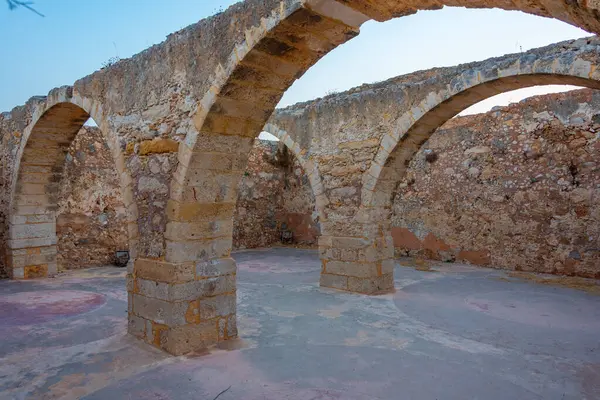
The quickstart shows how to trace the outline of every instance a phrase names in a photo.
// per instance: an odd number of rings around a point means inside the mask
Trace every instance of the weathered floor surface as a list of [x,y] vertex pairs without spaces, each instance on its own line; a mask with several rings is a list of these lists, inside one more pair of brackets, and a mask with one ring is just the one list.
[[600,399],[600,297],[572,289],[535,284],[527,281],[506,281],[504,272],[449,264],[442,265],[437,272],[418,271],[405,267],[397,267],[396,294],[370,297],[325,290],[318,288],[319,264],[316,250],[275,249],[237,252],[239,326],[241,339],[203,355],[174,358],[137,342],[126,335],[126,296],[123,269],[100,268],[64,274],[54,279],[20,282],[0,281],[0,398],[5,399],[210,399],[349,399]]

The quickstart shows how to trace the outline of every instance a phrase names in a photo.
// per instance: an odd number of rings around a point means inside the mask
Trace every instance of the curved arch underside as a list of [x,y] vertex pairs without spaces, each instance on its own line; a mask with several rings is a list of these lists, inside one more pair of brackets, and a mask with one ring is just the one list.
[[[419,10],[439,9],[444,6],[463,6],[473,8],[499,8],[507,10],[518,10],[540,16],[555,18],[591,31],[600,32],[600,24],[596,10],[584,4],[547,0],[543,2],[494,0],[449,0],[406,1],[392,0],[379,1],[365,0],[300,0],[288,2],[274,2],[275,9],[269,18],[263,18],[261,26],[248,30],[245,41],[236,46],[226,65],[220,65],[215,72],[214,83],[201,102],[193,119],[197,132],[190,133],[179,151],[179,163],[171,189],[171,199],[168,209],[168,217],[165,260],[173,262],[194,261],[201,254],[175,242],[182,240],[199,241],[201,232],[179,236],[173,232],[194,231],[191,225],[206,220],[205,210],[212,209],[221,222],[231,219],[239,178],[251,146],[251,140],[257,137],[283,94],[291,84],[328,52],[359,34],[360,25],[371,18],[381,21],[414,13]],[[204,251],[201,257],[216,258],[228,256],[228,239],[221,237],[222,245],[218,251]],[[218,168],[199,161],[217,157],[230,159],[229,163],[220,162]],[[200,187],[215,187],[214,191],[200,191],[207,194],[200,199],[196,196]],[[217,185],[208,181],[227,182],[227,185]]]
[[[174,177],[169,205],[166,244],[166,261],[178,263],[207,259],[223,265],[230,265],[231,239],[227,229],[212,229],[207,223],[211,218],[220,221],[216,226],[227,226],[232,217],[238,182],[250,148],[251,140],[259,134],[280,98],[290,85],[329,51],[356,36],[362,23],[370,19],[382,21],[427,9],[437,9],[443,6],[462,6],[474,8],[501,8],[507,10],[519,10],[540,16],[555,18],[593,32],[600,32],[597,10],[587,3],[555,1],[455,0],[400,1],[396,0],[306,0],[274,3],[275,9],[268,18],[263,18],[261,25],[248,30],[244,42],[237,44],[227,62],[216,69],[213,85],[201,101],[194,118],[196,132],[190,133],[179,150],[179,164]],[[363,180],[362,208],[351,218],[347,218],[339,226],[352,226],[351,240],[342,241],[353,250],[354,260],[323,260],[323,272],[336,269],[336,282],[323,283],[327,286],[368,293],[393,287],[391,260],[393,249],[384,224],[387,208],[381,206],[390,200],[394,187],[388,177],[387,159],[400,138],[392,133]],[[415,147],[424,140],[416,138],[428,126],[449,118],[464,104],[506,89],[491,84],[479,88],[479,95],[474,92],[465,93],[441,107],[436,114],[422,121],[404,141],[402,151],[414,153],[406,144],[416,140]],[[460,82],[445,82],[447,95],[438,94],[425,101],[436,104],[458,94],[470,82],[488,78],[459,76]],[[511,85],[508,79],[495,83],[517,88],[537,84],[534,78],[520,78],[520,83]],[[326,236],[321,242],[325,248],[335,248],[340,240]],[[409,126],[422,116],[412,114]],[[219,157],[219,164],[205,162]],[[574,84],[573,80],[564,79],[559,82]],[[210,191],[195,190],[208,187],[216,188]],[[548,57],[560,57],[559,50]],[[354,284],[349,283],[349,276],[356,278]],[[559,71],[543,64],[555,74]],[[526,75],[522,67],[517,74]],[[201,198],[193,197],[201,191]],[[508,67],[507,75],[513,75]],[[577,75],[576,71],[565,75]]]
[[53,275],[57,272],[56,257],[57,253],[56,220],[56,213],[58,206],[59,185],[67,153],[71,143],[83,125],[89,118],[89,114],[78,106],[70,103],[59,103],[49,109],[34,123],[21,155],[12,197],[8,247],[8,266],[13,278],[28,278]]
[[299,163],[307,177],[310,184],[311,190],[315,198],[315,207],[321,221],[325,219],[325,214],[324,212],[328,202],[327,197],[325,194],[322,180],[318,165],[308,158],[306,157],[305,153],[298,143],[296,143],[290,135],[284,130],[273,124],[269,123],[264,127],[264,130],[280,140],[292,153]]
[[[382,169],[375,163],[375,169],[380,171],[376,179],[368,179],[369,183],[374,182],[375,187],[371,193],[367,190],[363,192],[363,207],[384,208],[376,213],[382,216],[388,214],[391,210],[398,187],[405,174],[412,159],[426,141],[430,138],[432,134],[446,122],[464,110],[481,101],[498,94],[518,89],[541,85],[571,85],[596,89],[600,89],[600,81],[576,76],[545,74],[532,74],[528,75],[517,75],[500,78],[476,85],[462,91],[444,100],[427,111],[406,130],[398,133],[400,137],[390,154],[384,149],[379,153],[380,158],[385,152],[387,155]],[[390,221],[386,217],[383,221]]]
[[[56,221],[59,198],[59,186],[64,171],[66,156],[74,139],[91,115],[77,103],[86,103],[78,97],[73,97],[71,88],[67,87],[60,90],[51,92],[48,98],[37,106],[33,113],[33,121],[24,129],[23,138],[17,156],[12,184],[9,224],[9,232],[7,265],[9,274],[15,279],[23,279],[55,275],[57,271],[56,257],[57,251]],[[131,199],[126,206],[128,215],[129,233],[129,243],[132,253],[135,254],[135,240],[137,236],[136,207],[132,202],[131,187],[123,183],[131,182],[128,172],[123,169],[122,154],[109,135],[103,134],[104,138],[113,156],[125,199]],[[97,107],[91,107],[99,122],[103,121]]]

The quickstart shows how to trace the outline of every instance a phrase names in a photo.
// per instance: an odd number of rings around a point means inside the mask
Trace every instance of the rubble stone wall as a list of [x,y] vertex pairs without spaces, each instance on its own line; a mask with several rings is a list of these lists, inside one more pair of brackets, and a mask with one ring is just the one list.
[[446,261],[458,260],[504,269],[542,272],[600,278],[600,91],[585,89],[577,91],[534,97],[517,104],[495,109],[485,114],[454,118],[438,129],[413,159],[394,204],[392,233],[397,255],[420,255]]
[[59,269],[70,269],[113,264],[116,250],[128,250],[126,211],[123,203],[121,191],[113,159],[99,129],[94,127],[84,127],[77,135],[70,148],[66,160],[65,169],[60,186],[60,197],[57,220],[58,251],[57,258]]
[[[58,269],[72,269],[113,263],[115,251],[128,249],[126,221],[126,213],[113,160],[98,128],[85,126],[77,135],[69,150],[61,183],[57,222],[58,250]],[[233,246],[237,249],[265,247],[280,243],[284,232],[291,232],[291,244],[316,245],[319,230],[318,219],[314,212],[314,198],[305,173],[294,156],[279,142],[257,140],[250,154],[249,162],[241,182],[236,211],[234,218]],[[14,161],[15,150],[20,142],[20,135],[4,135],[1,146],[2,162],[0,169],[0,236],[3,244],[7,234],[8,183],[7,170]],[[4,255],[0,264],[0,274],[4,275]]]
[[286,232],[291,233],[289,243],[305,245],[315,245],[319,234],[318,220],[314,212],[314,198],[305,173],[297,160],[286,147],[279,142],[257,140],[249,156],[249,161],[240,184],[236,210],[234,214],[233,247],[237,249],[265,247],[286,241]]

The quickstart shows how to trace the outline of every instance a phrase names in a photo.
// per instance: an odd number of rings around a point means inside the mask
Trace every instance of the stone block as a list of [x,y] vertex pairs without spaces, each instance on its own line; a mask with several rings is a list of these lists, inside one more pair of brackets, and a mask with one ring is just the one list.
[[153,281],[140,278],[135,278],[132,283],[133,285],[133,292],[141,295],[145,297],[159,299],[161,300],[170,301],[169,296],[169,284],[164,282]]
[[320,276],[320,286],[330,288],[342,290],[348,290],[348,278],[347,276],[327,274],[328,273],[322,273]]
[[166,238],[172,241],[183,241],[196,240],[208,238],[216,238],[231,235],[233,230],[233,221],[230,219],[196,222],[168,222],[166,225],[165,238]]
[[50,262],[46,264],[47,266],[47,275],[45,276],[51,277],[55,276],[58,272],[58,266],[56,262],[54,261],[55,262]]
[[57,237],[55,235],[54,237],[46,238],[22,239],[11,239],[7,240],[7,246],[12,249],[18,249],[43,247],[52,246],[56,245],[57,241]]
[[177,152],[179,147],[179,142],[172,139],[166,138],[156,138],[152,140],[146,140],[141,142],[139,148],[139,154],[142,156],[153,154],[160,154],[164,153]]
[[393,273],[383,275],[369,278],[348,277],[348,291],[365,294],[373,294],[389,292],[394,289],[394,284]]
[[9,275],[10,275],[12,279],[25,279],[25,272],[24,267],[20,267],[22,268],[17,268],[9,269]]
[[228,275],[181,283],[173,283],[169,284],[161,282],[156,282],[138,278],[135,281],[135,292],[146,297],[155,298],[171,302],[182,301],[190,301],[205,297],[215,296],[226,293],[233,293],[236,289],[236,279],[235,275]]
[[338,275],[352,276],[357,277],[373,277],[378,275],[378,268],[376,263],[360,263],[356,262],[334,261],[328,261],[325,268],[326,273]]
[[47,192],[47,188],[48,184],[42,183],[21,183],[17,185],[17,192],[21,195],[28,194],[39,195],[43,195]]
[[44,207],[56,204],[56,197],[45,194],[26,194],[20,193],[16,195],[14,203],[17,206],[29,206]]
[[388,274],[393,273],[395,266],[395,261],[393,258],[381,261],[381,274],[385,275]]
[[128,333],[139,339],[146,339],[146,320],[135,315],[130,312],[128,316],[128,325],[127,329]]
[[203,321],[219,317],[224,317],[235,314],[236,310],[236,294],[226,294],[213,297],[200,299],[199,306],[199,311],[200,319]]
[[218,321],[218,335],[219,341],[225,340],[226,338],[227,330],[226,332],[227,326],[227,319],[225,318],[219,318]]
[[[181,355],[207,348],[217,343],[219,338],[217,324],[213,321],[208,321],[203,323],[172,327],[161,332],[158,342],[160,347],[172,355]],[[155,339],[155,343],[158,341]]]
[[195,241],[181,242],[166,241],[167,259],[172,262],[179,263],[204,259],[208,259],[228,257],[231,251],[232,240],[231,237],[224,237],[222,238],[210,239],[206,241]]
[[194,222],[220,220],[226,219],[231,217],[235,208],[235,202],[223,203],[225,202],[215,203],[209,203],[191,202],[185,203],[169,200],[167,207],[167,216],[170,221],[190,222]]
[[10,235],[11,239],[19,239],[42,238],[51,238],[56,236],[56,224],[53,222],[51,223],[22,224],[20,225],[10,225]]
[[171,283],[193,281],[195,276],[194,271],[194,263],[172,263],[149,259],[139,258],[135,260],[134,269],[134,276],[152,281]]
[[39,253],[18,255],[12,254],[7,257],[7,266],[14,268],[21,268],[30,265],[47,264],[56,262],[56,252],[54,251],[53,253],[47,254],[41,252]]
[[178,326],[187,324],[186,315],[190,306],[190,303],[186,301],[180,302],[171,302],[164,300],[142,296],[134,293],[132,296],[133,304],[133,313],[138,316],[160,324],[164,324],[170,326]]
[[55,213],[59,209],[55,202],[54,202],[43,205],[20,205],[19,203],[15,203],[14,208],[14,213],[22,215],[37,215],[46,213],[51,214]]
[[196,263],[196,275],[198,278],[203,277],[211,277],[216,276],[233,274],[237,272],[237,267],[234,259],[227,257],[225,258],[213,259]]
[[236,275],[225,275],[227,276],[222,276],[200,280],[191,283],[175,285],[171,285],[169,289],[169,298],[174,301],[181,300],[188,300],[219,295],[227,293],[235,293],[236,289]]
[[238,336],[237,323],[237,316],[235,315],[229,315],[231,316],[227,317],[226,338],[229,339],[235,338]]
[[38,265],[32,265],[26,266],[23,268],[24,272],[24,279],[32,279],[39,278],[48,277],[49,273],[49,266],[46,264],[42,264]]
[[371,245],[371,241],[367,239],[360,237],[331,237],[331,247],[343,249],[361,249],[367,246]]

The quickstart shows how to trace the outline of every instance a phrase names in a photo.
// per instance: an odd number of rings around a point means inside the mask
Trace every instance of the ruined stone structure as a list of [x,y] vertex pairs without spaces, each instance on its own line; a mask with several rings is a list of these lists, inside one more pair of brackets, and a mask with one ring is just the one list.
[[118,181],[112,158],[103,140],[100,129],[84,126],[73,142],[66,157],[66,164],[59,187],[59,196],[56,227],[57,241],[57,269],[71,269],[92,266],[114,264],[116,250],[128,250],[127,233],[125,221],[126,217]]
[[[515,9],[546,17],[552,17],[596,33],[600,32],[596,3],[563,2],[447,1],[425,2],[345,0],[248,0],[170,36],[164,43],[75,82],[73,86],[53,90],[44,98],[35,98],[1,118],[2,130],[23,135],[14,165],[9,167],[11,194],[7,256],[9,275],[16,279],[53,274],[56,270],[56,236],[57,186],[68,147],[89,116],[99,125],[114,160],[125,208],[131,258],[129,282],[129,333],[176,355],[237,336],[235,262],[230,258],[233,216],[237,190],[254,138],[259,134],[285,90],[325,54],[358,34],[360,25],[372,18],[380,21],[446,5]],[[320,285],[363,293],[373,293],[393,289],[393,245],[389,224],[393,196],[411,158],[439,125],[466,107],[495,93],[533,85],[553,83],[598,87],[599,40],[591,38],[483,62],[413,74],[398,81],[394,95],[394,113],[383,120],[389,131],[364,131],[362,141],[377,140],[375,145],[333,149],[330,142],[318,150],[311,145],[319,140],[316,124],[291,112],[278,115],[268,129],[295,143],[289,146],[308,175],[315,198],[322,235],[319,242],[324,266]],[[317,164],[320,156],[339,156],[339,164],[325,175]],[[360,167],[343,172],[352,156],[360,158]],[[306,128],[299,138],[296,127]]]
[[446,261],[456,260],[500,268],[600,278],[600,170],[598,162],[600,155],[600,91],[585,90],[537,97],[483,114],[452,119],[439,129],[412,160],[394,203],[392,231],[398,255],[418,255]]
[[[127,230],[125,222],[125,211],[113,160],[105,144],[100,130],[94,127],[84,126],[71,144],[66,155],[62,177],[56,184],[57,196],[56,220],[57,248],[56,258],[49,258],[57,263],[56,270],[79,268],[98,265],[105,265],[114,263],[115,250],[128,250]],[[18,131],[2,131],[0,157],[3,167],[8,169],[15,164],[17,153],[22,137]],[[6,222],[11,191],[3,189],[10,183],[9,175],[5,173],[0,178],[0,238],[5,238],[8,232]],[[6,274],[5,257],[0,260],[0,275]]]
[[[74,269],[112,264],[115,260],[115,251],[128,249],[125,214],[118,181],[110,152],[104,143],[100,129],[85,125],[73,141],[66,157],[65,168],[60,182],[57,209],[57,270]],[[257,140],[251,151],[248,164],[242,177],[234,216],[233,249],[265,247],[281,243],[283,231],[291,234],[289,244],[310,246],[316,245],[319,232],[318,220],[314,215],[314,197],[302,168],[294,157],[282,143]],[[10,136],[5,140],[7,148],[2,148],[2,165],[14,164],[15,160],[12,156],[19,143],[18,137]],[[6,202],[8,191],[2,191],[3,206],[0,210],[0,215],[7,215]],[[0,261],[0,276],[4,276],[5,265],[3,257]],[[7,234],[5,222],[0,227],[0,237]]]
[[314,197],[304,171],[292,153],[280,142],[265,141],[257,140],[251,151],[240,185],[233,221],[233,249],[266,247],[285,242],[290,244],[311,246],[316,245],[320,230],[318,220],[314,214]]

